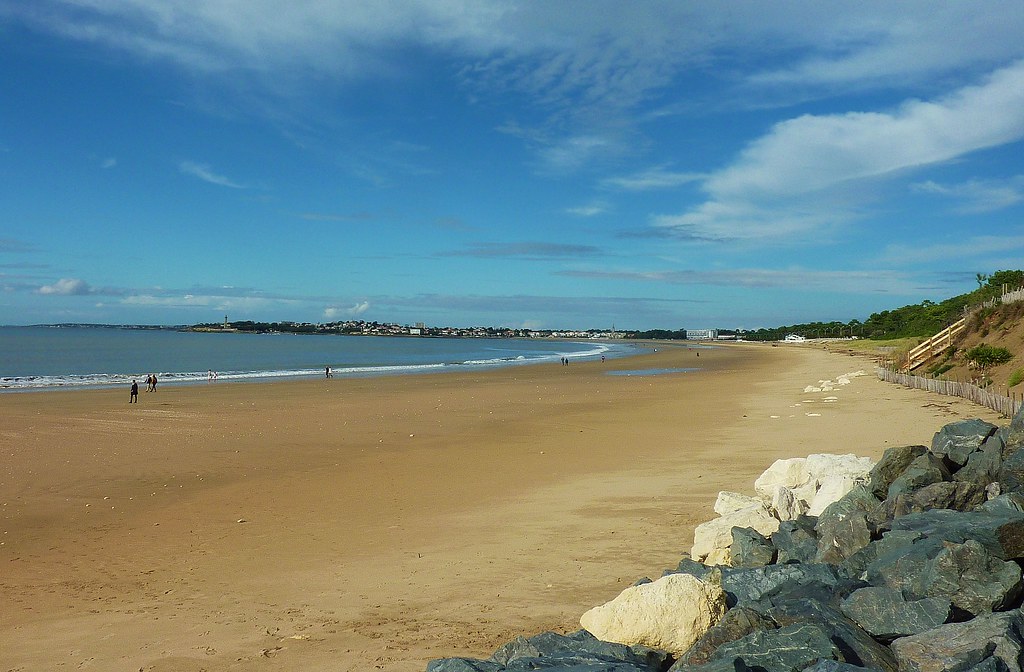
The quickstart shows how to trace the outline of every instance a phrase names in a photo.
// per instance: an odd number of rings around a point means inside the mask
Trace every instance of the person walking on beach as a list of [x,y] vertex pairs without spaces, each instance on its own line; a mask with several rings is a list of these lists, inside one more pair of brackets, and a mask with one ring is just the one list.
[[137,382],[133,379],[130,391],[130,403],[138,403],[138,386]]
[[151,384],[152,386],[150,391],[156,391],[157,383],[157,377],[154,373],[151,376]]

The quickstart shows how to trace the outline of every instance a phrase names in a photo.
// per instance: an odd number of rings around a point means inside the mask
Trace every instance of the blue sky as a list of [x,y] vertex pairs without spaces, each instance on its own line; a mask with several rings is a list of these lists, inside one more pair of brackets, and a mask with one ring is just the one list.
[[185,324],[222,320],[368,321],[545,328],[752,328],[816,321],[863,319],[873,312],[960,294],[976,288],[976,274],[1024,267],[1024,2],[513,2],[465,1],[315,2],[263,0],[0,0],[0,324],[71,322]]

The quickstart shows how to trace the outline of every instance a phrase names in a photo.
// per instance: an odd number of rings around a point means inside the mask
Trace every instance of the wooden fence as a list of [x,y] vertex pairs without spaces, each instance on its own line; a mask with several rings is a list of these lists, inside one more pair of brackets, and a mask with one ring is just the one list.
[[884,367],[876,367],[879,379],[913,388],[950,396],[955,396],[963,398],[996,411],[1005,417],[1014,417],[1024,403],[1024,396],[1019,401],[1015,395],[1011,397],[992,393],[972,383],[923,377],[897,371]]

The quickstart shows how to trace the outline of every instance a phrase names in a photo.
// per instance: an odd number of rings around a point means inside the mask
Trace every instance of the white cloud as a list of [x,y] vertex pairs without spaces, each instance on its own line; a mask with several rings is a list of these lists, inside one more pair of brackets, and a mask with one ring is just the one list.
[[1003,180],[971,180],[960,184],[944,185],[929,180],[911,186],[915,191],[943,196],[961,201],[961,205],[956,208],[957,212],[964,214],[976,214],[1003,209],[1024,201],[1024,174]]
[[189,161],[181,161],[178,166],[180,171],[184,174],[196,177],[211,184],[238,189],[243,189],[247,187],[222,175],[216,173],[206,164]]
[[92,293],[90,286],[84,280],[71,278],[63,278],[52,284],[42,286],[37,290],[39,294],[48,295],[75,296],[87,295]]
[[370,307],[369,301],[363,301],[346,308],[334,307],[328,307],[323,312],[324,319],[329,320],[336,320],[340,318],[355,318],[365,313]]
[[[512,91],[542,116],[547,140],[538,146],[552,170],[576,170],[591,158],[628,144],[622,141],[582,148],[580,138],[597,135],[613,138],[612,129],[633,128],[632,111],[650,101],[688,72],[713,73],[735,88],[735,104],[749,104],[751,95],[786,101],[800,98],[808,88],[855,89],[899,85],[930,86],[937,76],[960,75],[1024,56],[1024,4],[1013,0],[942,4],[919,0],[862,2],[848,5],[804,0],[773,6],[771,11],[745,0],[721,0],[711,3],[684,3],[673,0],[626,3],[615,0],[510,3],[504,0],[392,0],[386,3],[296,1],[283,12],[278,0],[103,0],[34,0],[0,9],[3,13],[40,31],[98,45],[150,61],[169,62],[198,77],[215,77],[231,85],[220,90],[247,88],[287,95],[331,82],[339,88],[356,79],[409,76],[420,66],[408,54],[436,55],[453,63],[471,98]],[[747,80],[733,79],[735,62],[766,63],[763,70]]]
[[677,228],[683,235],[715,239],[756,239],[811,231],[848,215],[837,210],[827,191],[849,196],[851,188],[864,179],[889,177],[904,171],[951,160],[977,150],[1019,141],[1024,135],[1024,60],[992,73],[981,85],[965,87],[933,102],[908,101],[895,111],[796,117],[775,125],[769,133],[749,144],[729,167],[711,175],[702,185],[710,199],[682,215],[657,218],[656,225]]
[[118,163],[116,157],[109,157],[101,162],[101,167],[105,169],[110,169],[116,167]]

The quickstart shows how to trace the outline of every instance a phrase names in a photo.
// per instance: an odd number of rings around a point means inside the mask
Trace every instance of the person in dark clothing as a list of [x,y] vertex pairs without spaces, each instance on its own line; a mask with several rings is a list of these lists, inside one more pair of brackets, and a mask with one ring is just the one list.
[[138,403],[138,386],[137,382],[133,379],[130,391],[130,403]]

